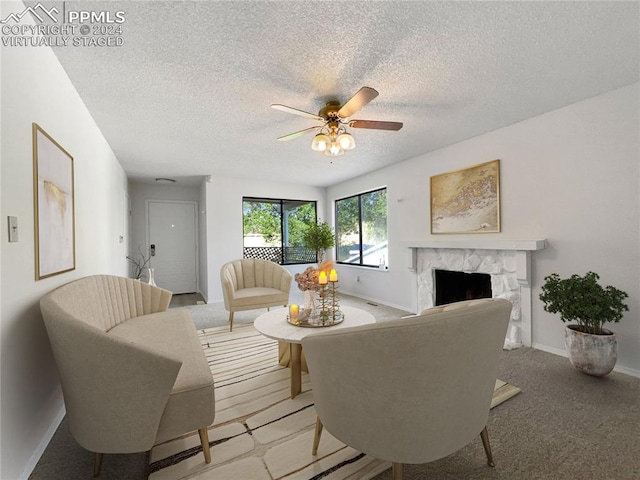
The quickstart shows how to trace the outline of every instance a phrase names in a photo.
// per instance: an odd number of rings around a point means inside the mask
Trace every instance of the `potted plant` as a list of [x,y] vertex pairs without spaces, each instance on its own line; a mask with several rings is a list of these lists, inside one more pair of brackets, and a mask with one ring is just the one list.
[[599,275],[590,271],[582,277],[576,274],[562,280],[556,272],[547,276],[539,298],[544,304],[545,311],[560,314],[560,319],[564,322],[577,322],[565,328],[565,343],[571,364],[588,375],[601,376],[608,374],[614,367],[617,360],[617,343],[615,333],[602,327],[607,322],[619,322],[628,307],[623,300],[628,297],[627,293],[612,286],[603,287],[598,283]]
[[130,272],[131,278],[139,280],[143,280],[146,276],[146,271],[150,261],[150,256],[145,254],[142,249],[142,245],[138,245],[138,253],[125,257],[130,263]]
[[322,263],[324,258],[324,254],[327,249],[332,248],[335,244],[335,235],[331,227],[325,222],[321,222],[323,223],[311,224],[303,235],[302,240],[305,247],[316,251],[317,255],[318,263]]

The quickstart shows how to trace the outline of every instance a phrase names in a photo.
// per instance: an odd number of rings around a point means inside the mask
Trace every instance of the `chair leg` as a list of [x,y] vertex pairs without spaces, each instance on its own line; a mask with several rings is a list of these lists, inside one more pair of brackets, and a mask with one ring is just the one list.
[[495,467],[495,465],[492,454],[489,440],[488,433],[486,426],[485,427],[480,434],[483,445],[487,458],[487,464],[491,467]]
[[103,458],[103,453],[99,453],[95,452],[94,466],[93,477],[96,478],[100,475],[102,462]]
[[317,417],[315,429],[314,442],[313,441],[312,455],[317,455],[317,452],[319,444],[321,434],[323,429],[323,425],[319,417]]
[[402,480],[403,463],[399,463],[393,462],[392,465],[392,480]]
[[205,463],[208,464],[211,462],[211,458],[209,442],[208,437],[208,428],[203,428],[198,430],[203,450],[204,457],[205,459]]
[[230,312],[229,316],[230,328],[230,332],[232,331],[233,327],[234,312]]

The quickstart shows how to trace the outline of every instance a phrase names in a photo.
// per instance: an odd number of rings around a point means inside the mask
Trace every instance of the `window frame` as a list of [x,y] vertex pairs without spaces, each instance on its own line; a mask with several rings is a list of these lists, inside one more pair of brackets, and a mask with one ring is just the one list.
[[[364,264],[363,239],[362,203],[362,197],[380,191],[385,191],[388,200],[388,191],[387,186],[385,186],[337,199],[334,202],[334,213],[336,238],[335,255],[336,263],[342,265],[346,265],[369,268],[380,268],[380,265],[368,264]],[[338,208],[338,202],[354,199],[352,198],[358,198],[358,231],[359,263],[354,263],[339,261],[339,250],[340,246],[339,241]],[[387,249],[388,247],[388,202],[385,220],[387,223]],[[386,261],[388,262],[388,257]]]
[[[246,248],[279,248],[280,252],[278,264],[283,266],[288,265],[302,265],[314,262],[304,261],[285,261],[285,222],[283,214],[284,210],[284,206],[288,203],[313,204],[314,216],[314,220],[317,224],[318,214],[318,200],[305,200],[293,199],[275,198],[259,196],[242,196],[242,227],[243,249],[243,258],[255,258],[246,256]],[[268,203],[279,204],[280,210],[280,247],[246,247],[244,243],[245,242],[244,221],[244,206],[245,202],[262,203]],[[314,260],[317,262],[317,255]]]

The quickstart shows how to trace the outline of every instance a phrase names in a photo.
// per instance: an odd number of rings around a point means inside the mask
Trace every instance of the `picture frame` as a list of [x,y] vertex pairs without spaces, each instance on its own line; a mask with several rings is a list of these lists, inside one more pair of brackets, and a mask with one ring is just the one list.
[[74,158],[42,128],[34,122],[32,126],[33,148],[34,228],[35,234],[35,279],[39,280],[70,271],[75,270],[75,209],[74,186]]
[[431,234],[438,234],[497,233],[501,231],[500,218],[500,160],[495,160],[436,175],[430,177],[430,204]]

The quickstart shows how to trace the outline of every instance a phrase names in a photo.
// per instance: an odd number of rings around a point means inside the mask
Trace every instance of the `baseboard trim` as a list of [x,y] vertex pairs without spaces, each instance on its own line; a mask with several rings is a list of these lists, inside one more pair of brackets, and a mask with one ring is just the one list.
[[640,378],[640,370],[637,370],[630,368],[622,366],[617,365],[614,367],[614,371],[617,372]]
[[[568,354],[565,350],[547,346],[542,344],[534,343],[533,342],[532,347],[533,348],[550,353],[567,358],[568,358]],[[628,375],[635,377],[640,378],[640,371],[630,368],[618,365],[614,366],[614,371],[620,373]]]
[[568,357],[567,353],[563,349],[559,349],[542,344],[537,343],[533,342],[535,343],[532,343],[532,348],[536,349],[550,353],[567,358]]
[[66,413],[64,404],[63,402],[60,408],[51,423],[35,450],[29,459],[20,477],[20,480],[27,480],[35,468],[38,462],[44,453],[46,449],[60,425]]

